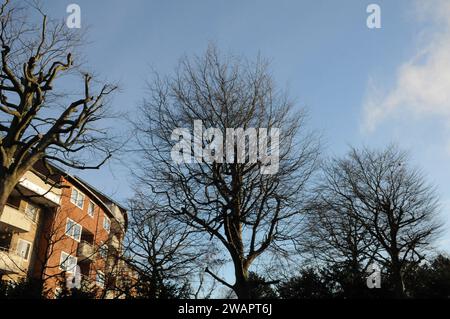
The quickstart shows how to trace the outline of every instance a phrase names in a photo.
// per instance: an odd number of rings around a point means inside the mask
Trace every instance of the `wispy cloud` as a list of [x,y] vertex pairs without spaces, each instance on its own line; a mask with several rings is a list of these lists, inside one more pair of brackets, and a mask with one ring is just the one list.
[[396,72],[394,86],[387,90],[382,90],[375,79],[370,78],[364,105],[364,111],[362,127],[365,132],[373,132],[381,122],[392,117],[403,115],[438,116],[445,119],[450,124],[450,1],[444,0],[435,1],[421,1],[417,3],[417,19],[427,19],[427,22],[431,22],[432,26],[425,34],[426,41],[419,45],[408,61],[398,66]]

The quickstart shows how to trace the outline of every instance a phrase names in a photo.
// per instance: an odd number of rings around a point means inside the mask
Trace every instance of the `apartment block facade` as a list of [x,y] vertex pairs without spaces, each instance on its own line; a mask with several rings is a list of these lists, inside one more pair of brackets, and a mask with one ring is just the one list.
[[8,200],[0,219],[0,280],[16,281],[27,278],[39,279],[42,283],[44,295],[54,299],[67,287],[75,287],[91,293],[98,298],[120,298],[123,293],[121,289],[133,278],[132,271],[122,259],[122,244],[127,226],[127,212],[123,207],[81,179],[71,175],[58,168],[51,166],[51,172],[43,165],[38,164],[23,176]]

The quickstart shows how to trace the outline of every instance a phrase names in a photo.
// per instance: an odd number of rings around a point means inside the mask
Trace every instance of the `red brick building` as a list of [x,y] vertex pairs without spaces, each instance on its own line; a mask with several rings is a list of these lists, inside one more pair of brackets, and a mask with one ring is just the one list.
[[26,173],[22,178],[11,195],[0,219],[0,275],[2,280],[17,281],[24,278],[42,279],[45,296],[56,297],[68,284],[93,293],[99,298],[119,298],[122,294],[121,289],[132,274],[122,258],[122,243],[127,225],[127,214],[124,208],[104,194],[80,179],[54,167],[51,175],[45,168],[36,166],[33,170]]

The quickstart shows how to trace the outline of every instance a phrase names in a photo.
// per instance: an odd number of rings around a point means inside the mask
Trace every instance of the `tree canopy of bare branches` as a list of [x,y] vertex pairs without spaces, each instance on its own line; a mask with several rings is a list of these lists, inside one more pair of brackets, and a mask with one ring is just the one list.
[[134,198],[130,202],[130,214],[129,229],[125,249],[125,253],[130,263],[139,275],[139,281],[136,286],[141,298],[159,299],[174,298],[190,292],[183,288],[188,288],[185,284],[199,272],[201,258],[206,258],[210,252],[204,235],[196,229],[175,219],[155,202],[143,194],[137,191]]
[[388,271],[394,286],[396,296],[402,297],[406,294],[403,277],[408,266],[416,265],[423,260],[433,241],[440,232],[441,224],[438,219],[439,203],[435,188],[427,183],[424,174],[409,165],[407,154],[393,145],[381,150],[352,149],[346,157],[332,159],[325,167],[310,218],[311,226],[309,233],[318,250],[329,259],[346,260],[357,269],[365,263],[375,260],[383,265]]
[[[108,144],[110,140],[96,123],[105,116],[105,99],[116,89],[115,85],[106,84],[97,88],[89,74],[79,74],[81,78],[76,77],[78,70],[74,54],[83,41],[82,33],[67,28],[63,21],[50,20],[39,5],[32,7],[22,7],[18,4],[5,1],[0,8],[0,33],[1,55],[0,90],[0,215],[7,198],[23,174],[39,161],[46,162],[51,161],[62,165],[80,169],[96,168],[109,158],[112,150]],[[72,88],[79,87],[79,93],[72,94],[61,89],[68,86]]]
[[[210,46],[203,56],[182,59],[174,75],[165,77],[156,75],[149,85],[149,95],[142,107],[140,117],[136,122],[137,134],[141,151],[139,180],[143,189],[158,196],[159,204],[174,217],[206,233],[223,246],[231,258],[234,267],[235,283],[230,284],[209,270],[205,270],[221,283],[234,290],[239,298],[247,298],[251,295],[249,285],[249,268],[260,255],[276,254],[280,257],[288,257],[293,240],[299,236],[302,210],[309,179],[316,167],[319,150],[318,137],[306,129],[304,110],[294,110],[293,104],[274,84],[266,62],[261,59],[251,62],[237,57],[221,55],[214,46]],[[215,160],[192,163],[178,163],[172,160],[171,151],[176,141],[172,140],[172,131],[177,128],[193,128],[194,120],[199,120],[208,128],[217,128],[223,133],[228,128],[248,130],[253,128],[280,129],[279,169],[273,174],[262,174],[261,167],[265,164],[260,160],[251,163],[247,155],[245,163],[237,161],[236,140],[232,143],[234,150],[233,161],[226,160],[228,154],[216,152]],[[215,135],[201,141],[201,148],[215,139],[225,138]],[[268,146],[269,152],[274,150],[275,142]],[[249,141],[246,145],[247,150],[252,147]],[[193,147],[190,155],[196,156]]]
[[346,292],[357,294],[360,287],[366,288],[365,281],[367,267],[373,262],[374,247],[378,244],[377,243],[366,228],[354,217],[351,211],[335,194],[329,193],[326,187],[321,186],[316,189],[317,196],[313,199],[312,204],[306,215],[304,227],[304,231],[298,245],[299,253],[309,257],[304,261],[322,264],[323,268],[331,272],[338,272],[342,274],[342,282],[339,283]]

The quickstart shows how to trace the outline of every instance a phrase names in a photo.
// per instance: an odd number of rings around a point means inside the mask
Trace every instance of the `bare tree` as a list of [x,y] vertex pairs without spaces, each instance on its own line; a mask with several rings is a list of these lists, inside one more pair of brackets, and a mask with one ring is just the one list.
[[354,215],[352,208],[346,197],[336,195],[335,189],[331,186],[337,174],[342,173],[331,163],[324,163],[322,172],[319,176],[318,183],[305,218],[304,232],[299,241],[298,250],[304,257],[308,256],[305,261],[313,263],[319,263],[327,273],[337,281],[347,296],[361,297],[361,288],[366,288],[365,279],[367,267],[374,261],[374,255],[378,250],[379,243],[371,235],[369,231]]
[[[356,261],[366,258],[373,258],[388,269],[397,298],[405,296],[403,275],[408,265],[417,265],[423,258],[439,231],[441,226],[437,219],[439,205],[435,189],[427,183],[423,174],[409,165],[407,154],[399,150],[394,146],[390,146],[383,150],[352,149],[346,157],[332,160],[330,165],[325,169],[321,187],[321,200],[334,214],[332,220],[324,219],[321,211],[316,219],[318,223],[316,228],[330,236],[331,245],[334,252],[345,250]],[[352,246],[356,255],[352,254]]]
[[[141,108],[140,118],[136,124],[142,159],[139,164],[141,169],[139,176],[140,181],[153,194],[157,194],[159,204],[174,217],[206,233],[224,247],[231,258],[234,267],[235,283],[231,285],[207,268],[208,273],[221,283],[234,290],[239,298],[250,298],[249,269],[255,259],[264,254],[277,254],[281,257],[288,256],[293,242],[299,235],[303,202],[309,179],[316,166],[319,149],[318,138],[304,128],[305,116],[303,110],[297,110],[294,115],[293,103],[281,92],[275,88],[267,63],[261,59],[251,62],[235,57],[222,57],[212,45],[203,56],[190,59],[182,59],[173,77],[161,77],[157,75],[149,85],[150,95]],[[183,155],[196,157],[196,162],[181,162],[172,160],[171,155],[172,148],[178,140],[177,128],[193,129],[195,120],[201,121],[206,128],[216,128],[214,134],[206,133],[198,140],[194,139]],[[255,148],[263,146],[267,141],[267,154],[273,155],[269,164],[260,148],[257,156],[253,157]],[[198,148],[203,149],[204,154],[210,151],[208,159],[198,160]],[[277,131],[281,130],[278,142],[274,136],[267,138],[264,133]],[[251,135],[261,128],[268,130],[259,130],[259,144],[252,140]],[[269,165],[277,166],[271,175],[264,171]],[[225,137],[230,131],[226,129],[236,129],[231,141]],[[229,145],[226,151],[219,145]],[[279,157],[275,155],[279,146]],[[238,128],[242,129],[239,136]]]
[[[154,299],[176,297],[180,292],[180,288],[186,288],[185,284],[198,272],[201,257],[206,257],[212,248],[205,239],[204,235],[190,225],[182,223],[173,217],[156,203],[138,191],[130,202],[130,214],[129,229],[125,251],[132,266],[138,273],[139,277],[137,288],[139,297]],[[204,287],[203,276],[197,290],[199,294]]]
[[313,258],[328,263],[342,263],[350,267],[355,270],[360,270],[365,268],[362,264],[366,262],[370,254],[368,248],[374,243],[367,230],[358,221],[353,215],[350,210],[344,209],[338,205],[343,204],[340,202],[335,204],[333,194],[322,193],[318,190],[318,196],[307,215],[307,221],[305,221],[305,231],[304,236],[300,250],[311,254]]
[[[116,86],[107,84],[98,88],[98,93],[92,94],[97,85],[93,84],[91,75],[86,73],[78,80],[75,71],[77,70],[72,53],[83,43],[82,33],[68,29],[62,21],[49,20],[38,4],[30,9],[11,4],[6,0],[0,8],[0,31],[1,57],[0,88],[0,214],[9,195],[25,172],[40,160],[45,164],[50,161],[78,169],[97,168],[111,155],[110,141],[102,130],[94,124],[105,116],[105,99],[115,90]],[[65,84],[73,88],[79,86],[80,92],[74,95],[64,90]],[[30,13],[37,15],[41,23],[36,25]]]

